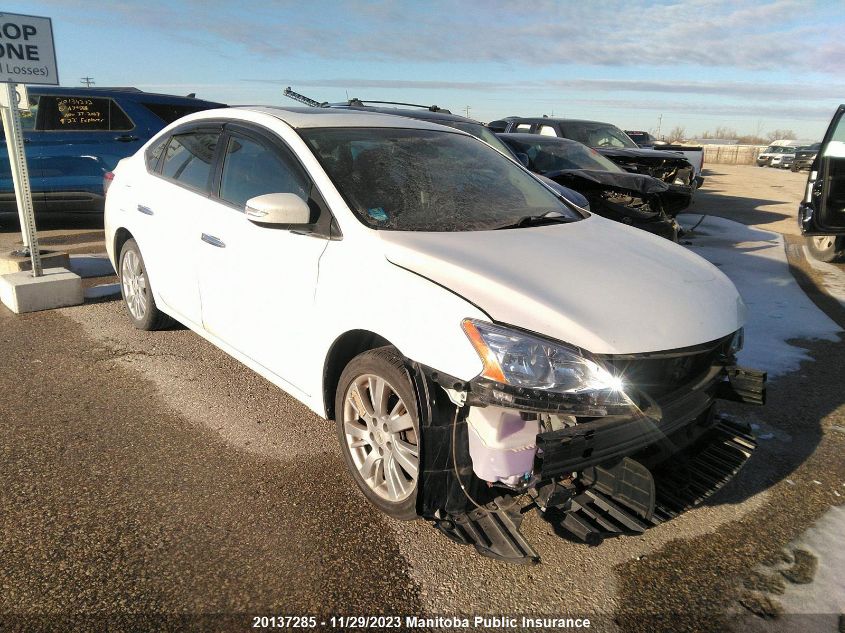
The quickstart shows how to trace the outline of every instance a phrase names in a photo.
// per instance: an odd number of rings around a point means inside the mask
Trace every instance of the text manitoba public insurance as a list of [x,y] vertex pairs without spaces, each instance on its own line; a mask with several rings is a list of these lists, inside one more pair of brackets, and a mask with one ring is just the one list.
[[529,628],[554,629],[586,629],[591,627],[589,618],[526,616],[517,617],[501,616],[475,616],[471,618],[452,616],[442,616],[428,617],[406,616],[404,625],[408,628],[476,628],[490,629]]

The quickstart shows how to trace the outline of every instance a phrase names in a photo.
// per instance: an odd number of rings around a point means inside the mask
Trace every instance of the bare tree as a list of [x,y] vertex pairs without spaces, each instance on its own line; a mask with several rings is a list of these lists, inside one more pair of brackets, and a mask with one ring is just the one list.
[[735,129],[722,126],[715,128],[715,132],[712,133],[708,130],[701,135],[701,138],[706,139],[736,139],[739,135]]
[[738,143],[741,145],[765,145],[768,143],[767,139],[755,134],[748,134],[737,137]]
[[766,134],[766,137],[769,142],[780,139],[784,139],[793,140],[797,138],[797,137],[794,131],[789,129],[777,129],[771,131]]
[[686,133],[685,128],[680,126],[676,126],[671,130],[667,136],[667,141],[671,143],[681,141],[685,139]]

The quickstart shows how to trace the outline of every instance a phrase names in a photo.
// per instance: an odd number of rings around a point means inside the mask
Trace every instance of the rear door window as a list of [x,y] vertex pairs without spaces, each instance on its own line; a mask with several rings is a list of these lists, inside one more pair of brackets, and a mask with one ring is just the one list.
[[310,184],[306,176],[292,158],[286,158],[264,144],[243,135],[232,135],[228,141],[223,166],[219,195],[221,199],[241,209],[250,198],[269,193],[292,193],[307,201],[310,189]]
[[553,126],[546,125],[541,125],[539,129],[539,134],[545,136],[549,136],[556,137],[557,133]]
[[127,131],[135,128],[134,124],[128,116],[113,99],[87,96],[57,96],[45,95],[40,97],[35,120],[36,129],[42,131]]
[[166,148],[161,169],[161,175],[179,184],[201,192],[208,192],[210,187],[210,178],[217,144],[220,136],[217,132],[198,131],[189,133],[174,135],[170,140]]

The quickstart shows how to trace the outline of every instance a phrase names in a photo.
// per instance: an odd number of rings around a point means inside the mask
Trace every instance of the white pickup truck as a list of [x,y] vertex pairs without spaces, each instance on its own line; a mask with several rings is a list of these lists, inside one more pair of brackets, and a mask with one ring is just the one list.
[[696,187],[700,187],[703,183],[704,179],[702,173],[704,161],[704,149],[700,146],[688,146],[669,144],[660,144],[653,148],[663,151],[669,151],[683,154],[692,165],[694,169]]
[[695,187],[700,187],[703,183],[703,178],[702,173],[704,161],[704,149],[700,146],[689,146],[666,143],[653,137],[650,133],[645,131],[625,130],[625,134],[641,148],[675,152],[683,154],[692,165],[694,169],[695,183]]

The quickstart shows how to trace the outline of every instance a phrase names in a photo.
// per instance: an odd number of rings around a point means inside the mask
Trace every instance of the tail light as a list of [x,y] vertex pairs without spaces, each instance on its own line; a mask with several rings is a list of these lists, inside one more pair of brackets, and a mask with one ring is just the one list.
[[109,171],[104,174],[103,179],[103,187],[104,195],[107,194],[108,190],[114,179],[115,175],[113,172]]

